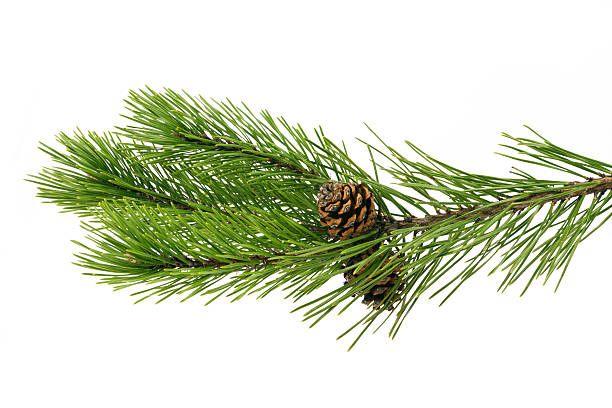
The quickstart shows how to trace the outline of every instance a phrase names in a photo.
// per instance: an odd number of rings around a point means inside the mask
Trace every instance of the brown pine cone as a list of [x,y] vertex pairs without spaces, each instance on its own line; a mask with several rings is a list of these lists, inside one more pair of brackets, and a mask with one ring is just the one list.
[[317,196],[320,219],[322,226],[328,227],[330,236],[339,238],[339,240],[344,240],[361,235],[369,231],[374,225],[376,218],[376,211],[373,196],[369,190],[364,184],[348,183],[327,183],[322,185]]
[[[363,297],[362,304],[371,305],[375,308],[379,308],[382,301],[394,287],[400,278],[399,273],[401,270],[401,266],[398,266],[397,268],[386,276],[381,278],[376,284],[368,290],[363,292]],[[358,270],[352,269],[344,272],[345,284],[349,284],[355,280],[357,276],[361,274],[367,267],[367,263]],[[348,267],[356,264],[368,258],[376,249],[373,248],[347,260],[346,265]],[[395,293],[390,300],[394,303],[400,300],[399,293],[397,293],[403,289],[403,284],[399,284],[395,289]],[[388,308],[391,310],[392,306]]]

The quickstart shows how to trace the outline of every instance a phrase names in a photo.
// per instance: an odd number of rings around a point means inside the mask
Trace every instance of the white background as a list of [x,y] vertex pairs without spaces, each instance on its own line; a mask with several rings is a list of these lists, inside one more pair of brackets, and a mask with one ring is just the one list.
[[[369,137],[364,121],[401,150],[406,138],[442,159],[475,172],[507,176],[510,163],[494,155],[502,131],[526,137],[525,123],[558,144],[612,162],[612,7],[609,1],[566,1],[304,2],[115,2],[15,2],[0,5],[0,65],[2,264],[0,287],[0,407],[159,407],[291,406],[536,407],[612,407],[611,265],[612,225],[607,225],[580,248],[557,295],[552,286],[535,286],[521,299],[519,286],[504,295],[495,292],[501,276],[476,276],[442,308],[427,300],[414,310],[394,342],[381,333],[366,338],[348,354],[348,342],[334,339],[361,311],[330,319],[310,330],[279,296],[202,306],[202,301],[133,304],[133,297],[98,284],[71,263],[77,247],[69,241],[83,237],[77,219],[35,199],[35,188],[22,179],[50,161],[36,149],[38,140],[53,143],[55,133],[77,128],[103,130],[121,123],[122,101],[129,89],[149,85],[157,89],[165,86],[219,98],[227,97],[281,114],[310,128],[320,123],[333,140]],[[357,158],[366,156],[351,142]]]

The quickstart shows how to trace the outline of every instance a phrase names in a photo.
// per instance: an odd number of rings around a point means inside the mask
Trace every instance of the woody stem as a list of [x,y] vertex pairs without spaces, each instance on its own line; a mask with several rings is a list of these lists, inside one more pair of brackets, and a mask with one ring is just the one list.
[[432,225],[450,218],[467,216],[483,219],[492,217],[510,208],[514,212],[520,211],[536,205],[542,205],[548,203],[568,200],[577,197],[592,194],[601,194],[612,189],[612,175],[581,182],[574,182],[568,183],[567,187],[560,187],[558,191],[548,191],[540,193],[535,193],[528,196],[520,196],[499,201],[495,204],[491,205],[479,205],[457,210],[442,214],[430,215],[423,217],[409,217],[402,220],[395,221],[387,220],[379,220],[378,225],[381,231],[387,233],[398,229],[415,227],[419,227],[425,229]]

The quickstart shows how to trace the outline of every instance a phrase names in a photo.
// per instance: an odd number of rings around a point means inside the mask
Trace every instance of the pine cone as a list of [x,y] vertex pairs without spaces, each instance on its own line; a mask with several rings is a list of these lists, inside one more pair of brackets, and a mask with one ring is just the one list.
[[339,240],[344,240],[361,235],[369,231],[374,225],[376,217],[375,206],[373,196],[369,190],[364,184],[346,183],[327,183],[322,185],[317,195],[321,226],[328,227],[330,236],[339,238]]
[[[399,265],[396,269],[386,276],[380,279],[376,284],[368,290],[363,292],[363,298],[362,303],[369,305],[371,304],[374,308],[379,308],[382,301],[394,287],[400,278],[399,273],[401,269]],[[376,251],[376,247],[371,249],[353,257],[348,259],[346,263],[347,267],[354,265],[366,259]],[[350,284],[366,269],[367,263],[358,270],[352,268],[344,273],[345,284]],[[395,288],[395,293],[391,298],[391,302],[394,303],[400,300],[399,293],[405,285],[401,284]],[[389,310],[391,310],[393,306],[389,306]]]

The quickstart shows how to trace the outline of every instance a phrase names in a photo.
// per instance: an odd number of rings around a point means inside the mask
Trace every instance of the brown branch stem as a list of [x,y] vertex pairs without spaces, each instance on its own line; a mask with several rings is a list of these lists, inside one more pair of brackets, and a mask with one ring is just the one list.
[[477,218],[484,219],[492,217],[510,208],[513,212],[518,212],[533,206],[564,201],[577,197],[592,194],[600,194],[612,189],[612,175],[584,181],[568,183],[567,187],[561,187],[558,191],[550,192],[535,193],[527,197],[519,197],[503,200],[493,205],[479,205],[448,212],[443,214],[429,215],[422,217],[411,217],[400,220],[395,220],[383,219],[378,221],[378,228],[383,232],[387,233],[398,229],[416,227],[426,229],[435,224],[451,218],[459,218],[463,216],[473,216]]
[[[187,261],[172,257],[168,257],[168,262],[154,266],[153,269],[159,270],[168,269],[181,269],[204,268],[217,268],[231,264],[242,263],[249,265],[248,261],[256,261],[257,263],[252,265],[258,266],[257,265],[265,266],[275,262],[271,258],[271,256],[257,255],[252,255],[245,259],[226,261],[221,261],[216,259],[200,260],[188,259]],[[126,254],[126,259],[130,262],[138,263],[138,261],[132,260],[134,258],[130,255]],[[273,255],[279,255],[280,253],[274,251]]]
[[[302,175],[321,177],[321,175],[312,169],[305,170],[292,164],[267,155],[260,151],[253,145],[248,151],[242,146],[235,142],[221,139],[217,137],[211,137],[205,134],[195,135],[198,139],[191,138],[181,133],[173,133],[172,135],[188,142],[200,145],[208,145],[215,144],[215,149],[222,151],[234,151],[239,152],[260,158],[281,168],[285,168]],[[200,139],[205,139],[206,141]]]

